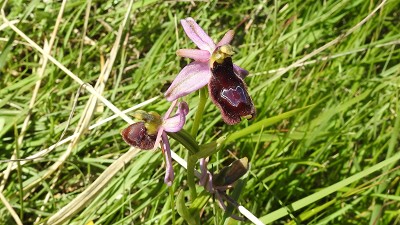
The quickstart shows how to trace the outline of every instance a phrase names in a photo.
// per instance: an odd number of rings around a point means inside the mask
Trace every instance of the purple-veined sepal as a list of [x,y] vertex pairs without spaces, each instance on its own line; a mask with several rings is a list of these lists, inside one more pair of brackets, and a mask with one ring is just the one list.
[[166,92],[165,96],[168,101],[173,101],[177,99],[195,91],[203,87],[208,83],[211,76],[210,69],[208,63],[204,63],[195,61],[189,64],[183,68],[173,82]]
[[188,37],[202,50],[206,50],[212,53],[216,47],[214,42],[194,20],[194,19],[189,17],[181,20],[181,23]]

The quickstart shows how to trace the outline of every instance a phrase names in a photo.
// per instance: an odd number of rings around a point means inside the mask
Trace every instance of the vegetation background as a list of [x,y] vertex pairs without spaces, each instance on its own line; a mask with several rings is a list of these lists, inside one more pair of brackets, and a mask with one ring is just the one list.
[[[1,2],[0,31],[0,151],[1,190],[0,224],[54,224],[63,221],[67,224],[186,224],[171,203],[182,189],[187,194],[186,171],[175,162],[176,178],[171,190],[163,183],[164,169],[161,151],[130,151],[118,133],[128,124],[120,118],[101,122],[116,113],[114,108],[102,100],[95,104],[92,86],[120,110],[140,105],[143,110],[164,113],[170,104],[163,98],[163,93],[182,67],[190,62],[175,55],[176,49],[196,47],[184,33],[178,20],[192,16],[216,41],[228,30],[233,28],[236,34],[232,44],[235,48],[234,62],[251,72],[246,81],[258,112],[257,119],[232,126],[224,124],[216,107],[208,100],[197,140],[205,144],[226,134],[232,141],[212,157],[213,171],[237,158],[248,157],[251,165],[250,171],[241,183],[239,202],[266,224],[400,224],[399,146],[400,104],[400,2],[396,0],[380,1],[351,0],[301,1],[160,1],[150,0],[134,1],[110,0],[32,1],[10,0]],[[251,224],[225,218],[222,211],[210,197],[201,214],[202,224]],[[199,99],[197,93],[184,97],[191,109],[185,129],[190,130]],[[274,123],[261,125],[252,130],[246,128],[268,118],[275,118]],[[173,150],[183,157],[187,151],[180,145],[172,141]],[[290,118],[282,119],[283,113],[307,107],[292,114]],[[24,159],[30,157],[34,159],[9,164],[8,159]],[[72,215],[62,219],[59,214],[65,215],[65,209]],[[81,192],[91,196],[81,199]],[[45,151],[51,146],[58,143],[58,147]],[[233,136],[244,130],[246,135]]]

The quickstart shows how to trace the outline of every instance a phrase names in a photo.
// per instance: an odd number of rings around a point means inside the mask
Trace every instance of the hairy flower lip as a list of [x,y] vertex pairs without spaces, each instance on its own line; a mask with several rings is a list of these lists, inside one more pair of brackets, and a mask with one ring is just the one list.
[[219,109],[223,120],[229,125],[233,125],[241,122],[242,118],[254,119],[256,112],[252,99],[248,93],[246,85],[242,78],[241,78],[235,74],[234,67],[230,55],[223,52],[219,52],[215,51],[216,56],[213,54],[212,58],[215,59],[211,68],[212,74],[213,74],[208,84],[209,95],[212,101]]
[[145,150],[149,150],[153,149],[155,140],[156,140],[156,135],[153,135],[149,134],[144,122],[138,122],[133,124],[132,124],[127,127],[121,131],[121,137],[122,135],[124,141],[130,145]]
[[[234,36],[234,31],[230,29],[216,45],[213,41],[199,25],[193,19],[189,17],[180,21],[186,34],[196,45],[200,49],[183,49],[177,50],[177,55],[183,57],[191,58],[195,61],[185,66],[180,72],[174,80],[171,85],[165,93],[166,99],[171,102],[179,98],[187,95],[203,87],[208,84],[211,78],[210,62],[211,56],[218,47],[229,44],[232,40]],[[244,69],[234,64],[234,73],[243,78],[248,75],[248,72]]]

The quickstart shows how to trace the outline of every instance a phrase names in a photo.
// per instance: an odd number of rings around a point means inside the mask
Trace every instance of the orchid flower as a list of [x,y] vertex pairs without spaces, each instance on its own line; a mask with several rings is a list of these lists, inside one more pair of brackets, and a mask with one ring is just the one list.
[[186,102],[179,102],[177,113],[173,116],[169,117],[176,105],[177,101],[174,101],[171,106],[163,117],[154,112],[147,113],[143,111],[138,111],[132,116],[140,121],[130,125],[121,131],[121,134],[125,142],[132,146],[145,150],[156,149],[161,141],[161,148],[165,156],[166,168],[166,172],[164,182],[169,186],[171,185],[174,178],[174,173],[172,165],[171,151],[170,146],[166,132],[177,132],[181,130],[185,122],[186,116],[189,110]]
[[192,18],[187,18],[180,21],[188,37],[196,44],[199,49],[181,49],[176,52],[178,56],[191,58],[195,61],[191,63],[182,69],[166,92],[165,95],[168,101],[173,101],[197,90],[208,84],[209,90],[209,94],[213,102],[221,111],[223,120],[228,124],[232,125],[240,122],[242,118],[251,119],[255,117],[255,109],[252,100],[247,92],[247,89],[243,79],[249,72],[232,63],[233,48],[229,44],[233,38],[234,34],[234,30],[229,30],[220,41],[216,44]]
[[[226,192],[227,190],[232,188],[237,180],[238,180],[247,173],[249,167],[247,157],[245,157],[240,159],[236,160],[228,166],[221,169],[219,173],[213,174],[207,170],[208,158],[204,158],[200,160],[200,169],[201,171],[199,184],[205,188],[209,193],[215,194],[217,200],[220,207],[226,212],[227,207],[224,203],[224,199],[225,200],[236,207],[238,206],[238,203],[227,195]],[[231,215],[231,217],[238,220],[242,220],[242,218],[236,215]]]

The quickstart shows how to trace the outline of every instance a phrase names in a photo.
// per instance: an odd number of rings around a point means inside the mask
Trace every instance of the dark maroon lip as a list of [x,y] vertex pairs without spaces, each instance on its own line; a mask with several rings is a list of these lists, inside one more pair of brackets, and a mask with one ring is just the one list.
[[125,142],[134,147],[140,148],[140,149],[144,150],[148,150],[153,149],[156,139],[156,135],[149,135],[145,126],[145,122],[138,122],[130,125],[126,128],[121,131],[121,134]]
[[212,76],[208,84],[209,89],[209,93],[213,102],[218,107],[221,112],[224,122],[230,125],[236,124],[240,122],[242,117],[253,119],[256,114],[255,108],[252,100],[247,91],[247,88],[244,82],[234,71],[231,57],[227,57],[223,59],[222,63],[214,62],[211,68]]

